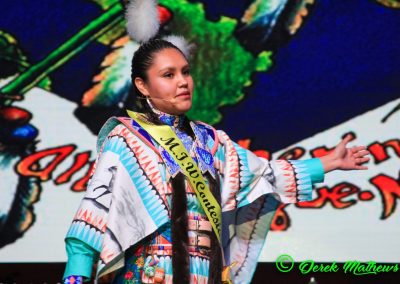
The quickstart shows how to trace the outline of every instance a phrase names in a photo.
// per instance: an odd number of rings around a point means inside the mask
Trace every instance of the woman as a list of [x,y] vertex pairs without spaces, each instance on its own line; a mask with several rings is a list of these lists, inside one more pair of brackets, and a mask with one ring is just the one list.
[[[136,96],[140,101],[142,114],[130,112],[131,118],[110,118],[99,133],[98,146],[99,152],[94,171],[83,200],[66,237],[68,261],[64,277],[66,283],[75,283],[91,276],[92,263],[98,260],[97,277],[117,270],[114,283],[221,283],[229,275],[233,283],[248,283],[251,279],[272,218],[279,203],[293,203],[311,199],[312,184],[323,181],[324,173],[337,169],[348,170],[367,169],[360,165],[369,160],[365,146],[345,148],[351,137],[346,138],[339,143],[333,152],[321,158],[302,161],[267,161],[242,148],[230,140],[226,134],[200,122],[189,121],[185,114],[192,107],[193,83],[187,58],[176,46],[165,40],[153,39],[141,45],[134,55],[132,63],[132,79]],[[181,161],[194,161],[198,168],[199,176],[192,167],[188,167]],[[222,277],[223,266],[232,265],[231,273],[225,269]],[[179,141],[163,136],[164,131]],[[175,151],[181,147],[181,153]]]

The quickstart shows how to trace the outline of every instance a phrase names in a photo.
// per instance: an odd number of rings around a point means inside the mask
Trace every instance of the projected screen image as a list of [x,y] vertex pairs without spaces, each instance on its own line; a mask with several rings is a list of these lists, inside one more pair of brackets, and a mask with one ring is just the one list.
[[[158,2],[162,32],[181,34],[197,47],[190,61],[195,85],[193,106],[188,115],[191,119],[200,120],[226,132],[239,145],[266,159],[305,159],[324,156],[347,134],[353,135],[349,146],[365,144],[372,155],[366,171],[337,171],[326,175],[325,180],[315,186],[312,201],[280,206],[276,211],[259,262],[274,262],[279,255],[288,254],[296,261],[310,259],[320,262],[344,262],[350,260],[386,262],[400,262],[400,249],[397,244],[400,237],[399,209],[400,195],[399,174],[400,140],[400,54],[398,50],[400,18],[400,3],[394,0],[358,1],[228,1],[208,1],[164,0]],[[98,131],[109,117],[125,115],[125,109],[132,107],[130,68],[132,56],[139,44],[126,35],[122,1],[45,1],[39,3],[6,3],[0,20],[0,262],[66,262],[64,238],[81,202],[97,156],[96,145]]]

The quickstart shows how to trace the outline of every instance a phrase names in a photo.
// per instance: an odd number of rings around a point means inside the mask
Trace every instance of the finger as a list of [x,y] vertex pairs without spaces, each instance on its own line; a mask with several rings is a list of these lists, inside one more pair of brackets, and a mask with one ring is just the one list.
[[355,169],[360,170],[366,170],[369,168],[366,166],[356,166]]
[[353,146],[351,149],[352,153],[355,153],[360,151],[368,149],[365,147],[367,146]]
[[356,164],[361,164],[369,161],[370,159],[369,157],[366,157],[362,158],[356,158],[355,161]]
[[365,156],[369,154],[370,152],[367,150],[363,150],[359,151],[353,154],[353,157],[358,158],[364,157]]
[[341,143],[343,143],[345,145],[350,142],[353,138],[354,137],[350,134],[348,134],[342,139]]

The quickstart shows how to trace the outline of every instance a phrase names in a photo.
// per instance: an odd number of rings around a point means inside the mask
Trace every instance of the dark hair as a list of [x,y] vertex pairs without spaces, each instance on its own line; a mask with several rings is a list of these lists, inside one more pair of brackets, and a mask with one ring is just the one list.
[[[171,226],[173,249],[172,263],[173,269],[173,283],[190,283],[190,275],[188,245],[188,216],[187,212],[186,179],[184,175],[180,173],[171,179],[172,191]],[[185,56],[180,49],[170,42],[160,39],[154,39],[142,44],[134,54],[132,61],[131,74],[133,89],[133,96],[136,102],[136,110],[146,113],[151,121],[156,124],[163,124],[152,111],[146,100],[145,96],[138,90],[134,83],[135,78],[139,77],[147,83],[147,71],[153,63],[154,57],[156,53],[168,48],[175,48]],[[211,242],[209,274],[209,279],[208,283],[221,283],[222,261],[222,254],[219,242],[213,231],[210,235]],[[206,174],[206,178],[209,184],[210,190],[218,202],[221,203],[219,179],[214,179],[210,174]],[[182,130],[194,138],[194,134],[189,119],[186,119]]]
[[168,48],[173,48],[181,52],[183,56],[185,56],[179,48],[170,42],[159,38],[154,38],[140,45],[140,46],[133,55],[131,67],[131,77],[133,89],[133,96],[135,100],[136,107],[139,111],[147,113],[152,114],[150,107],[147,103],[145,96],[139,91],[134,82],[137,77],[141,78],[145,82],[149,81],[148,80],[147,72],[153,63],[156,53]]

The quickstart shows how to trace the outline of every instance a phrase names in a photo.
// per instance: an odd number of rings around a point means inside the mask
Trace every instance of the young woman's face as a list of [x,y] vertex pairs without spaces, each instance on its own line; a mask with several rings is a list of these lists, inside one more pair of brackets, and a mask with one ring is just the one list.
[[135,78],[135,83],[138,88],[144,95],[149,97],[154,107],[163,112],[176,115],[184,114],[186,112],[192,107],[193,85],[193,80],[190,73],[189,64],[183,55],[179,51],[174,48],[166,48],[156,53],[153,59],[153,63],[147,72],[148,80],[149,81],[145,82],[139,78]]

